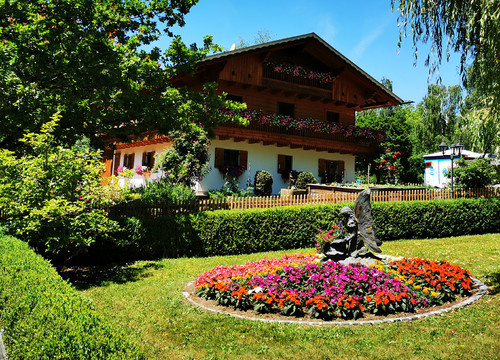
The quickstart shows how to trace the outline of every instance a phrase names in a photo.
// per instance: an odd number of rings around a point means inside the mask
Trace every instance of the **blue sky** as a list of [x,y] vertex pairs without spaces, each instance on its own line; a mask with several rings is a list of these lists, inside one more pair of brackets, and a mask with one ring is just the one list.
[[[335,0],[326,1],[320,0],[299,1],[295,0],[255,0],[251,1],[233,0],[200,0],[186,17],[186,26],[174,29],[175,33],[181,35],[186,44],[197,43],[201,45],[204,35],[213,35],[214,42],[228,49],[235,43],[240,43],[240,36],[251,43],[260,30],[272,33],[275,40],[314,32],[336,49],[376,79],[389,78],[393,83],[393,91],[401,98],[406,101],[420,102],[427,92],[429,73],[424,61],[428,53],[428,46],[420,44],[419,49],[420,56],[415,66],[414,54],[411,37],[404,39],[400,50],[397,45],[399,32],[397,18],[397,14],[391,11],[390,0],[351,0],[347,1]],[[443,85],[450,86],[460,84],[459,67],[459,57],[453,54],[449,62],[442,64],[440,70]],[[430,83],[436,83],[436,75],[430,79]],[[161,48],[169,43],[160,43]]]

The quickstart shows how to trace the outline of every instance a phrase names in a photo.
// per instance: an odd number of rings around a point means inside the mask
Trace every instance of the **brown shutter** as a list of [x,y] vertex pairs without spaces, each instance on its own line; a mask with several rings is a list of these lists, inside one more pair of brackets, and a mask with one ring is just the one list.
[[321,177],[325,176],[326,166],[326,160],[324,159],[319,159],[318,172],[318,176]]
[[110,177],[112,174],[113,153],[113,149],[105,149],[103,153],[102,161],[105,165],[105,169],[103,173],[102,174],[103,177]]
[[240,151],[240,166],[245,170],[247,169],[248,157],[248,152],[246,151]]
[[147,152],[143,152],[142,157],[142,161],[141,165],[143,166],[147,166]]
[[223,167],[224,165],[224,149],[222,148],[215,148],[215,152],[214,167],[219,169]]
[[120,165],[120,160],[121,154],[119,153],[115,153],[114,160],[114,168],[113,175],[118,175],[117,172],[117,170]]
[[151,169],[153,169],[155,164],[155,151],[152,151],[151,154],[151,166],[150,164]]
[[135,157],[135,153],[133,153],[129,155],[130,157],[130,169],[134,169]]
[[284,155],[278,154],[278,169],[277,171],[280,175],[281,174],[285,173],[286,169],[286,155]]
[[341,179],[340,181],[343,181],[344,179],[344,173],[345,165],[344,161],[339,161],[338,164],[338,174]]

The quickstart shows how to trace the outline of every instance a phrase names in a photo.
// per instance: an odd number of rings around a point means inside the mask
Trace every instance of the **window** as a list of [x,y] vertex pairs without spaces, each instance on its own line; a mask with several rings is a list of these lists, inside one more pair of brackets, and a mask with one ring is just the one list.
[[241,175],[247,168],[248,158],[248,151],[226,149],[220,148],[215,148],[215,160],[214,167],[219,169],[224,175],[228,174],[232,176],[237,177]]
[[228,166],[235,167],[240,166],[240,151],[238,150],[231,150],[225,149],[224,152],[224,166]]
[[151,169],[154,167],[154,158],[155,152],[153,151],[151,152],[143,152],[142,159],[142,166],[145,166]]
[[292,117],[294,117],[295,111],[295,105],[291,103],[279,102],[278,103],[278,114],[287,116]]
[[327,122],[332,123],[339,123],[340,118],[340,114],[336,112],[327,111],[326,116],[326,118]]
[[322,183],[331,183],[335,182],[339,183],[343,182],[345,169],[345,165],[344,161],[328,160],[323,159],[319,159],[318,176],[322,179]]
[[232,101],[236,102],[243,103],[243,100],[242,96],[232,95],[233,94],[228,94],[226,97],[226,99]]
[[289,174],[292,170],[292,166],[293,162],[292,161],[293,157],[291,156],[278,154],[278,170],[277,172],[281,174],[283,178],[288,178]]
[[124,155],[123,166],[126,167],[128,169],[133,169],[134,165],[135,158],[135,154],[126,154]]

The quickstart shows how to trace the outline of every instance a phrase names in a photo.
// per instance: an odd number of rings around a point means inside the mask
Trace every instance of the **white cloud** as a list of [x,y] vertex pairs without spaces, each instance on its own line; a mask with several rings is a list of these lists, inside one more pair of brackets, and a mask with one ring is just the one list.
[[376,41],[378,37],[382,34],[386,27],[387,27],[388,23],[386,23],[381,25],[377,28],[373,29],[373,31],[368,34],[356,45],[352,51],[351,60],[357,61],[361,58],[365,51],[372,43]]
[[318,21],[315,32],[324,40],[329,44],[333,44],[334,43],[334,39],[338,32],[334,25],[330,16],[323,16],[321,20],[319,21]]

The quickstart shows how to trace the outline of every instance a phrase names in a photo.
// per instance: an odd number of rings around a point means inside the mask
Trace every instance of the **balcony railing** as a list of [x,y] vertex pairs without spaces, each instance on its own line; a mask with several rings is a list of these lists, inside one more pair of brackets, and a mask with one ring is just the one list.
[[220,126],[234,128],[245,129],[268,133],[283,135],[288,135],[332,141],[346,142],[360,144],[368,145],[373,143],[373,141],[359,136],[349,136],[339,133],[334,134],[317,132],[310,130],[299,130],[265,124],[262,124],[254,122],[250,122],[248,126],[244,126],[229,122],[220,125]]
[[230,116],[239,116],[249,120],[249,125],[245,127],[229,122],[220,125],[224,127],[238,127],[250,130],[255,130],[268,133],[284,134],[319,139],[347,142],[364,143],[368,144],[379,143],[384,140],[384,134],[382,131],[353,125],[347,125],[336,123],[331,123],[311,118],[292,118],[286,115],[272,114],[250,109],[240,112],[233,112],[224,108],[220,110]]
[[327,82],[316,79],[312,79],[305,77],[301,76],[297,76],[284,72],[279,72],[275,71],[275,66],[268,64],[263,64],[263,77],[269,79],[278,80],[293,84],[312,87],[321,89],[330,90],[332,89],[332,82]]

